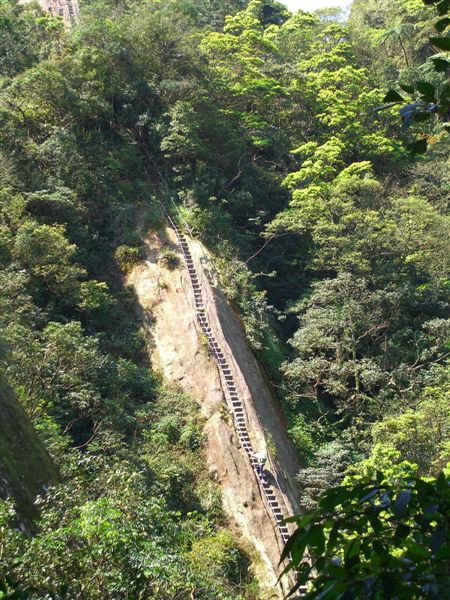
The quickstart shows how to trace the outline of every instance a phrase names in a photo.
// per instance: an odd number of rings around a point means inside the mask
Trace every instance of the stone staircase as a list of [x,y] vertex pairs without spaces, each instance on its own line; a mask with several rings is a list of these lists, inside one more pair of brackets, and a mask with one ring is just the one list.
[[183,254],[193,290],[196,313],[201,330],[207,339],[210,351],[217,364],[225,382],[235,426],[241,445],[247,455],[264,498],[275,520],[281,541],[284,545],[289,538],[288,526],[282,522],[288,515],[284,515],[272,486],[258,468],[258,461],[254,454],[245,419],[243,403],[239,396],[231,369],[213,333],[206,315],[202,289],[186,237],[177,227],[171,218],[166,214],[168,221],[174,231]]

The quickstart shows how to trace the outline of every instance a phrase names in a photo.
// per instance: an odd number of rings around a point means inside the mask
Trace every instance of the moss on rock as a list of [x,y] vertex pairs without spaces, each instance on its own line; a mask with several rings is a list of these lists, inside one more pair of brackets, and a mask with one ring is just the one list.
[[0,497],[11,498],[14,502],[20,518],[27,522],[31,522],[38,514],[33,502],[37,495],[45,491],[45,486],[58,480],[57,471],[26,414],[15,397],[12,390],[4,378],[0,376]]

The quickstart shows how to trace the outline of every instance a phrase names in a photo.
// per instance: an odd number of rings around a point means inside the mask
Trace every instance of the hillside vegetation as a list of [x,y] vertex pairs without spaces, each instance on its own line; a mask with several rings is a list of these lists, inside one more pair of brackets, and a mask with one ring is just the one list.
[[[48,451],[59,474],[49,465],[41,476],[54,486],[32,507],[30,492],[40,493],[31,482],[25,497],[11,485],[0,502],[0,598],[252,599],[261,597],[250,566],[253,558],[231,530],[222,512],[219,490],[206,471],[201,416],[194,401],[150,371],[133,292],[123,283],[131,269],[143,259],[144,234],[161,225],[160,201],[212,251],[227,296],[244,324],[249,344],[269,374],[285,412],[290,434],[304,468],[297,475],[303,510],[315,510],[321,493],[344,481],[357,482],[383,472],[386,487],[415,478],[436,477],[450,460],[449,346],[449,114],[435,109],[415,88],[417,80],[435,101],[449,93],[446,1],[398,0],[354,0],[349,17],[332,10],[293,14],[274,0],[154,0],[84,0],[79,22],[70,29],[35,5],[0,0],[0,369],[27,416],[15,409],[16,436],[4,436],[0,420],[0,474],[11,456],[21,463],[20,428],[29,433],[30,462],[22,463],[25,472]],[[402,128],[398,104],[379,110],[388,89],[401,86],[433,115],[429,120],[408,119]],[[428,152],[414,156],[407,145],[425,135]],[[410,598],[437,598],[431,586],[411,590]],[[18,531],[16,522],[22,515],[35,517],[29,532]],[[441,17],[440,48],[430,44],[439,10]],[[439,551],[450,528],[448,519],[434,544]],[[1,397],[1,416],[14,396]],[[339,585],[328,598],[343,598]],[[438,53],[441,68],[432,67]]]
[[58,482],[58,474],[43,446],[39,437],[33,429],[25,413],[13,395],[10,388],[4,380],[0,378],[0,491],[3,496],[13,496],[20,515],[27,520],[25,526],[30,527],[38,514],[34,506],[34,500],[38,494],[44,495],[47,485]]

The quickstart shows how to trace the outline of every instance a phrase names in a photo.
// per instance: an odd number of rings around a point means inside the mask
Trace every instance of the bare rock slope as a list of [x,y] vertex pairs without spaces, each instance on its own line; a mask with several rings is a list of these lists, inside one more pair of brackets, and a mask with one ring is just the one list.
[[[256,549],[261,559],[257,576],[263,585],[274,588],[279,572],[278,564],[281,551],[281,543],[272,514],[265,502],[247,456],[239,444],[224,392],[225,386],[215,362],[209,355],[207,345],[197,321],[191,284],[174,232],[167,228],[161,231],[150,233],[146,241],[147,251],[146,261],[131,272],[128,282],[134,289],[142,309],[142,319],[153,367],[160,370],[168,380],[179,383],[188,394],[198,402],[206,419],[207,466],[221,486],[224,509],[237,526],[242,534]],[[247,427],[255,451],[270,451],[268,468],[279,503],[285,515],[290,515],[297,509],[295,488],[293,484],[298,467],[294,452],[287,437],[282,414],[247,343],[239,320],[230,307],[218,284],[218,278],[208,251],[198,242],[191,239],[189,245],[202,286],[207,317],[213,332],[231,367],[239,394],[244,403]],[[163,247],[168,247],[179,254],[179,265],[170,271],[161,259]]]

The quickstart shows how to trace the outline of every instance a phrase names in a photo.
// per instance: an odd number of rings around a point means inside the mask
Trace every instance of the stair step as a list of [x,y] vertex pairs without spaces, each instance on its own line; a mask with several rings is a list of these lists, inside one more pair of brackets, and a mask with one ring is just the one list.
[[[236,427],[241,445],[248,455],[252,466],[259,476],[261,486],[265,493],[266,499],[278,524],[280,535],[284,544],[289,538],[289,530],[285,524],[280,525],[284,518],[276,497],[269,483],[259,474],[258,461],[253,456],[250,438],[246,428],[243,404],[238,395],[232,371],[220,347],[216,341],[205,313],[202,289],[186,237],[174,225],[173,227],[183,252],[193,291],[194,300],[201,328],[208,338],[210,347],[214,354],[226,383],[230,398]],[[68,10],[72,13],[73,9],[68,3]]]
[[272,513],[273,511],[274,516],[278,523],[279,523],[284,520],[284,517],[282,513],[277,511],[276,509],[272,508]]

